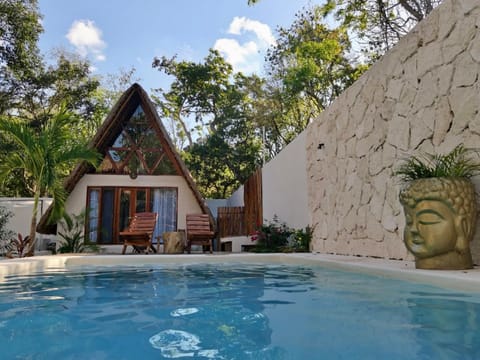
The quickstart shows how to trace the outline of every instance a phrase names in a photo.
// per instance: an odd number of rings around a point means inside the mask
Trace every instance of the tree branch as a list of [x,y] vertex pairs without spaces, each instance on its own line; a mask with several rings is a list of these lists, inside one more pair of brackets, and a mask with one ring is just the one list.
[[405,10],[411,14],[413,16],[414,16],[417,21],[421,21],[424,17],[423,14],[420,9],[420,6],[415,2],[417,6],[416,5],[416,9],[412,6],[410,4],[408,0],[399,0],[399,2]]

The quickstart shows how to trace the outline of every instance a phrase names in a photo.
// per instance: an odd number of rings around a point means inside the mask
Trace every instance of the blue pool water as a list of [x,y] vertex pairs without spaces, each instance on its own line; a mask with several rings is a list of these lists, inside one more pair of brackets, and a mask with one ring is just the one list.
[[12,277],[0,286],[0,359],[9,359],[259,359],[480,359],[480,295],[461,293],[423,285],[317,267],[290,265],[211,265],[74,268],[67,273],[49,273],[32,276]]

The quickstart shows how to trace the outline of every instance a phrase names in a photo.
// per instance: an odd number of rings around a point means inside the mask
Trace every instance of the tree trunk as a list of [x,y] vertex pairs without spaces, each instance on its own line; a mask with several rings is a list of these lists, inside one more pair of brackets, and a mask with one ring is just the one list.
[[27,250],[24,256],[28,256],[27,257],[35,255],[35,251],[36,235],[37,212],[39,200],[39,194],[34,193],[34,202],[31,221],[29,239]]

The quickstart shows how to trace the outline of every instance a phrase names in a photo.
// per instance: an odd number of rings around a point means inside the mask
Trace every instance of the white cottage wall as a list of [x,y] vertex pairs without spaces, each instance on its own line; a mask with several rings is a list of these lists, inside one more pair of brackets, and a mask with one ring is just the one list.
[[156,176],[145,176],[139,175],[136,179],[132,179],[128,176],[114,175],[105,175],[87,174],[82,177],[68,197],[65,205],[65,209],[68,214],[78,214],[85,209],[87,196],[87,187],[95,186],[99,187],[103,186],[118,187],[173,187],[178,188],[178,218],[177,225],[178,229],[185,229],[186,225],[186,213],[201,213],[202,210],[198,204],[192,191],[185,180],[182,176],[172,176],[168,175]]

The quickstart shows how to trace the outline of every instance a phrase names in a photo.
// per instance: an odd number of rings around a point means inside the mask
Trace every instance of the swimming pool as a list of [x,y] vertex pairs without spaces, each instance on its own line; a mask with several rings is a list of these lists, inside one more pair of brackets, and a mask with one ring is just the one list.
[[217,359],[480,359],[480,295],[388,278],[342,271],[310,264],[250,263],[227,263],[219,261],[215,263],[199,264],[193,263],[177,264],[173,263],[123,266],[101,266],[71,265],[68,269],[28,276],[9,276],[0,286],[0,337],[2,344],[2,359],[153,359],[170,358]]

